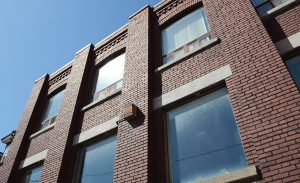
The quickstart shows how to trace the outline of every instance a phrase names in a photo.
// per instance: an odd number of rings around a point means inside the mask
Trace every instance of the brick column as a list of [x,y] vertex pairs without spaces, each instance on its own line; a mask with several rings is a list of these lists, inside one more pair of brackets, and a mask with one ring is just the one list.
[[82,98],[84,81],[88,74],[87,73],[88,69],[92,62],[90,60],[91,53],[93,50],[93,45],[88,45],[77,53],[74,61],[72,66],[72,70],[65,91],[65,95],[61,107],[60,111],[57,117],[56,124],[53,130],[51,138],[50,136],[52,144],[49,145],[48,153],[44,163],[43,171],[41,179],[41,182],[71,182],[72,178],[71,173],[72,175],[73,168],[72,166],[74,162],[72,160],[74,153],[72,146],[72,142],[74,134],[74,130],[76,126],[76,121],[80,113],[80,108],[82,107],[80,98]]
[[123,101],[121,106],[125,106],[129,104],[135,104],[139,109],[138,120],[122,121],[118,124],[118,141],[116,154],[115,167],[114,182],[121,182],[119,183],[128,182],[148,182],[149,178],[148,163],[149,165],[148,142],[149,115],[152,107],[150,93],[149,70],[150,55],[149,57],[150,17],[152,11],[147,5],[137,13],[130,17],[128,28],[128,34],[126,50],[126,58],[124,78],[124,86],[122,91]]
[[40,109],[41,98],[46,94],[47,84],[48,78],[49,78],[48,74],[47,74],[35,82],[29,99],[26,106],[22,117],[18,127],[16,131],[16,134],[13,141],[10,146],[10,149],[7,156],[4,161],[4,164],[0,168],[0,182],[2,183],[9,182],[13,183],[15,178],[18,173],[18,168],[21,160],[25,157],[27,141],[29,136],[32,132],[32,128],[29,128],[34,124],[36,115]]

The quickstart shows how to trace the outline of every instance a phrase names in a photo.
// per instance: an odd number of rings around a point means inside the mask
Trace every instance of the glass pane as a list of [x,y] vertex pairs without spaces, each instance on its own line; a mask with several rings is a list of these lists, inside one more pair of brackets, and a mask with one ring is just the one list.
[[42,166],[35,168],[27,172],[25,178],[25,183],[38,183],[40,182],[40,178],[42,170]]
[[163,53],[163,55],[166,55],[180,47],[197,38],[209,31],[208,23],[206,18],[205,13],[203,8],[200,8],[184,17],[180,19],[162,31]]
[[123,78],[124,69],[125,59],[125,54],[123,54],[113,59],[107,63],[102,67],[98,70],[98,77],[96,82],[95,93],[100,91],[104,89],[110,85],[118,81]]
[[261,4],[265,2],[267,2],[267,0],[251,0],[252,3],[254,7],[256,7]]
[[60,108],[64,94],[64,90],[61,91],[49,99],[47,105],[42,121],[42,122],[51,118],[57,115],[60,109]]
[[267,11],[271,10],[273,7],[273,5],[272,4],[268,2],[268,3],[265,4],[261,6],[256,9],[258,14],[261,15],[263,15],[267,13]]
[[114,163],[115,159],[116,141],[117,138],[116,135],[113,136],[105,139],[84,149],[84,154],[83,167],[81,176],[80,181],[82,183],[106,183],[113,182]]
[[293,79],[299,90],[300,90],[300,55],[298,56],[288,60],[287,61],[286,63],[289,71],[290,72]]
[[169,129],[169,133],[171,157],[171,163],[173,178],[174,182],[193,182],[199,180],[204,180],[214,176],[241,169],[247,166],[247,164],[239,133],[232,110],[229,97],[225,88],[223,88],[200,98],[194,101],[177,108],[167,113]]

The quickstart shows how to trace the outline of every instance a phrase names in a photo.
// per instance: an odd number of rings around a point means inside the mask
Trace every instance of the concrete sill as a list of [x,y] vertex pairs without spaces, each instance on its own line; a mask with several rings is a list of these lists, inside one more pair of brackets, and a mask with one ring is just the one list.
[[29,139],[32,139],[52,129],[53,129],[56,123],[54,123],[50,125],[43,129],[38,131],[35,133],[31,135],[30,135]]
[[116,95],[120,94],[122,90],[122,88],[118,89],[120,90],[117,90],[114,92],[108,95],[104,98],[103,98],[96,100],[89,104],[83,107],[83,108],[80,110],[84,112],[85,111],[103,102]]
[[219,38],[214,38],[210,40],[201,46],[196,50],[195,50],[192,52],[179,58],[176,60],[171,61],[161,66],[156,69],[155,70],[156,73],[160,73],[164,71],[170,67],[171,67],[180,63],[184,60],[184,58],[191,56],[191,55],[196,53],[197,52],[202,51],[211,47],[217,44],[220,40]]
[[286,11],[293,7],[293,5],[295,5],[299,3],[300,1],[300,0],[291,0],[287,1],[279,5],[268,11],[267,10],[267,14],[263,16],[272,16],[280,13],[281,12]]
[[260,178],[258,171],[257,173],[257,169],[254,164],[244,169],[234,172],[229,173],[224,175],[218,176],[208,180],[200,181],[196,181],[196,183],[227,183],[242,182],[244,183],[256,181]]

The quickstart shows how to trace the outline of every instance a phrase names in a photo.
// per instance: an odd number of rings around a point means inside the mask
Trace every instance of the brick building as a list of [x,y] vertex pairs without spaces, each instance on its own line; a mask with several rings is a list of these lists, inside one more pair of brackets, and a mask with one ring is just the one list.
[[96,45],[89,44],[77,52],[74,59],[51,75],[47,74],[36,80],[24,112],[15,134],[5,137],[9,149],[3,156],[0,168],[0,182],[113,182],[221,182],[300,182],[300,33],[300,0],[165,0],[153,7],[146,6],[131,16],[128,23]]

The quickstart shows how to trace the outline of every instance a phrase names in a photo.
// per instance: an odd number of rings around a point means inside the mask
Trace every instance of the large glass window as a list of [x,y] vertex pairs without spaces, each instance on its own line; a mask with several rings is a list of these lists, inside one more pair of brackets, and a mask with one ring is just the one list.
[[259,15],[263,15],[267,13],[267,11],[268,11],[276,6],[277,6],[287,1],[288,0],[251,0],[252,3],[256,10]]
[[167,114],[168,124],[168,133],[170,157],[170,163],[172,178],[172,182],[195,182],[208,179],[212,177],[224,174],[247,167],[247,163],[239,133],[232,109],[229,97],[226,88],[223,88],[177,108],[168,112]]
[[298,56],[297,56],[286,61],[286,64],[290,73],[298,88],[300,91],[300,55]]
[[125,58],[125,53],[122,54],[109,61],[97,71],[97,78],[95,84],[94,94],[93,97],[93,101],[99,99],[108,95],[121,88],[122,86],[122,82],[124,70]]
[[80,172],[79,170],[79,175],[77,178],[77,182],[84,183],[106,183],[113,182],[114,163],[115,159],[116,143],[117,138],[115,134],[114,136],[109,137],[104,139],[99,142],[86,147],[81,150],[79,164]]
[[41,166],[34,168],[26,172],[26,173],[21,182],[24,183],[40,183],[40,179],[42,170],[42,166]]
[[210,30],[206,16],[203,8],[200,8],[180,19],[171,25],[166,28],[162,30],[163,57],[163,62],[166,63],[173,60],[177,59],[197,49],[202,43],[206,41],[210,38],[209,33]]
[[42,121],[41,128],[45,128],[47,126],[51,124],[55,121],[55,118],[58,113],[60,109],[64,94],[64,90],[63,90],[58,93],[50,98],[47,103],[46,106],[42,119]]

